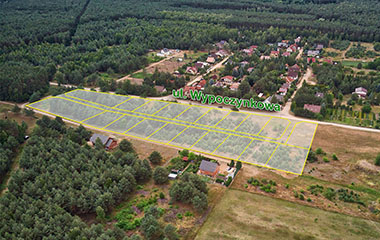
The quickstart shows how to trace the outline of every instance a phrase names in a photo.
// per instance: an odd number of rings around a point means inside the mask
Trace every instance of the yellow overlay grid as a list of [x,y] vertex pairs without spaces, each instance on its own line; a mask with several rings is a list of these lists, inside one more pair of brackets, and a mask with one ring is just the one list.
[[129,96],[83,90],[74,90],[55,97],[50,97],[27,105],[27,107],[99,130],[144,140],[177,148],[185,149],[209,155],[242,162],[294,174],[301,175],[317,128],[317,124],[309,121],[297,121],[279,117],[262,114],[233,111],[211,107],[194,105]]

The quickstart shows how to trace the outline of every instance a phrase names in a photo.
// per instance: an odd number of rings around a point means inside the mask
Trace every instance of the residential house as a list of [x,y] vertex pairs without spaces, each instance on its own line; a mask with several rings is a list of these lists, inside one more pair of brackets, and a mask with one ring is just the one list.
[[261,57],[260,55],[260,60],[270,60],[271,58],[271,56],[266,56],[262,55]]
[[289,83],[285,83],[280,87],[288,89],[290,88],[290,84]]
[[299,36],[295,39],[294,40],[295,43],[299,43],[301,41],[301,37]]
[[158,85],[154,86],[154,87],[158,93],[163,93],[167,91],[165,87],[163,86],[156,86]]
[[209,66],[209,64],[205,62],[198,61],[198,62],[193,65],[198,69],[203,68],[204,68],[208,66]]
[[293,80],[297,80],[298,78],[298,74],[301,70],[299,66],[296,64],[288,68],[288,77],[292,78]]
[[283,104],[284,100],[284,96],[283,95],[275,94],[274,96],[277,100],[278,102],[282,102]]
[[221,41],[215,44],[219,49],[223,49],[226,44],[228,44],[225,40],[221,40]]
[[357,94],[359,97],[360,98],[365,98],[367,94],[368,91],[366,91],[368,90],[362,87],[357,87],[359,88],[355,88],[355,92],[351,93],[353,94]]
[[308,50],[307,52],[307,56],[310,57],[315,57],[319,55],[320,53],[320,51],[318,50]]
[[235,77],[231,76],[227,75],[229,76],[225,76],[221,78],[221,81],[228,84],[232,84],[234,79],[234,78]]
[[322,50],[324,47],[324,45],[322,44],[317,44],[316,48],[314,49],[318,50]]
[[250,73],[255,69],[252,67],[251,67],[247,69],[247,72]]
[[99,134],[93,134],[90,139],[90,141],[94,146],[96,141],[99,138],[106,150],[110,150],[114,149],[117,145],[117,141],[112,138],[111,137]]
[[304,110],[305,109],[312,112],[316,113],[320,113],[321,109],[321,106],[317,105],[309,104],[305,104],[304,106]]
[[289,46],[288,43],[284,42],[278,42],[278,44],[277,44],[279,48],[287,48]]
[[[293,77],[289,76],[288,75],[285,79],[287,83],[291,83],[296,79],[293,78],[294,76]],[[298,76],[299,75],[295,76],[298,77]]]
[[214,64],[216,60],[215,59],[214,57],[209,56],[206,61],[207,63]]
[[242,61],[240,64],[243,68],[250,63],[246,61]]
[[279,56],[279,51],[271,51],[270,56],[271,57],[275,58]]
[[273,97],[274,96],[270,96],[263,101],[265,103],[271,103],[271,101]]
[[285,88],[282,87],[277,91],[281,94],[279,95],[285,96],[288,90],[289,89]]
[[231,90],[233,91],[237,91],[239,86],[240,86],[240,83],[238,82],[233,83],[230,87]]
[[187,67],[186,72],[187,73],[194,75],[196,75],[198,71],[196,67]]
[[311,63],[315,63],[316,62],[316,58],[313,57],[313,58],[308,57],[307,59],[307,63],[310,64]]
[[284,57],[289,57],[291,55],[290,52],[285,52],[281,55]]
[[202,159],[199,169],[199,173],[202,175],[210,176],[211,177],[215,177],[219,172],[219,168],[220,168],[219,164],[214,162],[203,160]]
[[218,57],[222,57],[222,58],[229,55],[228,54],[225,50],[219,50],[219,51],[215,53]]

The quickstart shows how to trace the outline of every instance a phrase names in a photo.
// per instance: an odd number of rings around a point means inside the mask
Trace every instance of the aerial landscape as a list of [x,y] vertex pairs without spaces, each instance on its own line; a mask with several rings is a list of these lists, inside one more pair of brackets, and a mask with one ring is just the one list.
[[380,2],[376,0],[148,0],[40,0],[0,0],[0,239],[96,239],[129,240],[290,239],[380,239]]

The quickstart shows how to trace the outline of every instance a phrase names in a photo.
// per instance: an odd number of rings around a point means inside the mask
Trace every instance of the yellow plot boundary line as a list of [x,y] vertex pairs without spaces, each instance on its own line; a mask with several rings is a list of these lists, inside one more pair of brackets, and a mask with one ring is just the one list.
[[93,118],[98,116],[102,114],[107,112],[105,109],[104,111],[94,115],[85,119],[79,122],[81,122],[82,123]]
[[162,110],[170,105],[169,103],[167,104],[163,107],[161,108],[157,111],[152,114],[154,115],[158,113]]
[[276,151],[279,145],[279,143],[273,151],[269,158],[265,164],[265,167],[271,159],[274,154]]
[[230,112],[227,114],[219,121],[214,125],[212,126],[215,127],[221,122],[228,116],[229,116],[231,112]]
[[131,100],[133,98],[129,97],[130,98],[120,103],[115,105],[112,107],[110,108],[115,108]]
[[106,128],[112,124],[119,120],[123,117],[125,116],[121,114],[121,116],[111,122],[102,128],[102,129]]
[[160,130],[162,129],[170,123],[167,123],[163,125],[163,126],[159,128],[151,134],[144,139],[147,139],[156,133]]
[[208,131],[205,133],[204,133],[202,137],[198,139],[195,143],[191,145],[189,149],[191,149],[193,147],[202,139],[210,132]]
[[125,131],[122,133],[124,134],[130,130],[138,125],[144,121],[146,120],[144,119],[141,120],[137,123],[133,125],[133,126],[129,128]]
[[228,135],[217,147],[210,153],[213,154],[226,140],[232,135]]
[[[123,133],[109,130],[105,129],[101,129],[87,124],[83,124],[78,121],[71,119],[52,113],[33,107],[29,104],[25,106],[28,107],[52,116],[57,116],[67,120],[73,122],[87,126],[91,128],[97,129],[103,131],[126,136],[138,139],[145,140],[144,138],[132,135],[127,134]],[[296,175],[302,175],[302,171],[301,173],[297,173],[280,169],[275,168],[250,162],[243,161],[239,160],[240,162],[248,164],[275,170]],[[192,147],[208,133],[207,131],[200,139],[189,148],[185,148],[181,146],[173,145],[174,144],[165,143],[149,139],[146,140],[149,141],[159,144],[170,146],[181,149],[189,149]],[[238,160],[233,158],[232,158],[209,153],[200,151],[199,150],[191,149],[191,151],[196,152],[198,152],[207,155],[224,158],[225,159],[234,160]],[[146,119],[142,119],[139,123],[135,124],[136,125],[140,123]],[[135,126],[130,127],[127,131],[132,128]],[[317,125],[319,124],[313,123]],[[257,139],[255,140],[259,140],[261,139]],[[305,158],[305,162],[306,164],[306,160]],[[312,123],[314,122],[309,122]],[[310,147],[309,150],[310,152]]]
[[152,101],[153,100],[149,100],[143,104],[132,110],[132,112],[134,112],[144,106]]
[[[167,101],[155,100],[151,99],[136,108],[132,111],[123,109],[116,108],[107,106],[99,103],[93,102],[83,99],[71,96],[66,97],[73,98],[93,104],[120,111],[124,112],[128,112],[141,114],[154,117],[170,120],[186,123],[191,124],[195,124],[195,123],[200,126],[209,127],[211,127],[225,131],[236,132],[236,133],[247,134],[252,136],[256,136],[274,140],[280,140],[285,133],[287,129],[287,126],[284,131],[279,138],[274,138],[272,137],[254,134],[227,129],[214,126],[209,126],[204,124],[196,123],[199,119],[195,120],[197,121],[192,122],[164,117],[146,113],[136,112],[134,111],[136,110],[149,102],[156,101],[167,103],[169,103]],[[273,118],[283,119],[288,121],[288,126],[290,125],[290,121],[288,119],[275,116],[263,115],[252,113],[241,113],[243,114],[262,116]],[[210,107],[201,106],[185,104],[181,104],[182,105],[191,106],[188,108],[193,107],[197,107],[208,108],[210,112],[213,108],[215,110],[217,109]],[[133,96],[128,96],[132,98],[142,99],[146,101],[146,99],[141,98]],[[216,110],[222,111],[227,111],[231,112],[233,111],[222,109],[218,109]],[[65,98],[57,96],[59,97],[56,98],[60,98],[68,100],[73,100],[71,99]],[[180,103],[171,103],[171,102],[168,104],[178,104]],[[95,106],[89,105],[87,106],[91,107]],[[83,104],[85,103],[78,102],[78,103]],[[96,93],[102,93],[100,92],[93,92]],[[102,94],[106,94],[108,93],[104,93]],[[72,90],[75,91],[77,90]],[[122,96],[124,95],[119,95]]]
[[[192,107],[190,106],[184,110],[175,117],[174,116],[173,120],[180,116]],[[179,121],[179,120],[178,119],[178,121]]]
[[[191,128],[204,130],[210,132],[215,132],[228,135],[231,135],[244,138],[255,139],[266,142],[269,142],[277,144],[285,145],[298,148],[306,149],[308,149],[303,147],[282,143],[281,143],[265,139],[262,139],[249,136],[241,135],[233,133],[223,132],[217,130],[211,129],[209,129],[213,127],[209,126],[206,127],[210,127],[208,128],[203,128],[195,126],[190,126]],[[154,119],[142,116],[138,116],[126,113],[117,112],[109,110],[105,110],[106,111],[104,112],[109,112],[117,114],[122,114],[126,116],[130,116],[138,118],[141,118],[153,121],[162,122],[167,123],[168,121],[158,119]],[[90,107],[94,107],[93,106],[83,103],[74,101],[74,100],[59,97],[55,97],[55,98],[62,99],[76,103]],[[180,123],[170,122],[171,124],[188,127],[188,125],[182,124]],[[95,107],[97,109],[104,110],[104,109],[99,108]],[[246,133],[242,133],[248,135],[250,135]],[[285,131],[283,132],[286,132],[286,128]]]
[[238,127],[240,127],[242,123],[246,121],[250,115],[248,113],[247,116],[234,128],[234,132]]
[[168,142],[169,144],[171,142],[185,131],[189,128],[191,127],[187,127],[185,128],[179,133]]
[[238,157],[237,160],[241,159],[240,158],[243,154],[248,148],[252,143],[254,140],[255,139],[251,139],[250,143],[247,145]]
[[318,128],[318,123],[316,123],[315,129],[313,135],[308,151],[307,155],[305,156],[307,156],[304,162],[300,175],[302,175],[303,172],[306,164],[307,158],[310,152],[312,143],[313,143],[317,128]]
[[209,112],[212,110],[210,109],[207,111],[194,121],[193,123],[195,123],[203,117]]
[[267,121],[257,134],[257,135],[261,135],[260,134],[262,131],[270,121],[271,121],[272,117],[268,120]]

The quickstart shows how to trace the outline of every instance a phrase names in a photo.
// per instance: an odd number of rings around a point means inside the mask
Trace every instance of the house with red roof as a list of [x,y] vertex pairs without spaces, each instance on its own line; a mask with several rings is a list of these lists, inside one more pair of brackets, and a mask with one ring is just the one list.
[[304,110],[305,109],[312,112],[316,113],[320,113],[321,109],[321,106],[317,105],[309,104],[305,104],[304,106]]
[[226,83],[231,83],[231,85],[234,79],[234,77],[229,75],[227,76],[225,76],[221,78],[221,82],[222,81]]
[[271,57],[278,57],[279,55],[279,51],[271,51],[270,56]]
[[194,75],[197,74],[198,70],[196,67],[187,67],[186,72],[187,73]]
[[237,91],[239,86],[240,86],[240,83],[238,82],[233,83],[230,87],[231,90],[233,91]]

